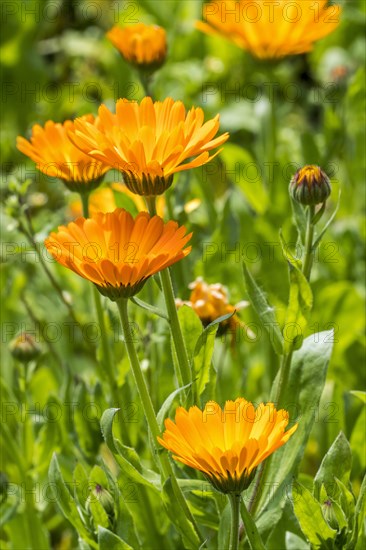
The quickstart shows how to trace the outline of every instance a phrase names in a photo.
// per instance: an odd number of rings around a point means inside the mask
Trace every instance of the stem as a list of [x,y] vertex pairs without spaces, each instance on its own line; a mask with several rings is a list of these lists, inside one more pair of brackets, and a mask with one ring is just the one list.
[[230,493],[229,498],[231,506],[231,520],[230,541],[229,550],[238,550],[239,546],[239,529],[240,511],[241,493]]
[[[192,371],[182,333],[176,307],[172,282],[169,269],[168,268],[160,272],[160,277],[170,324],[171,332],[177,357],[178,368],[176,373],[179,386],[187,385],[192,383]],[[151,216],[156,215],[156,198],[151,196],[145,198],[148,209]],[[197,402],[196,389],[195,383],[192,385],[193,401]],[[189,390],[187,387],[186,396],[187,397]]]
[[157,437],[160,436],[160,431],[151,399],[141,368],[133,341],[131,337],[130,326],[128,316],[128,299],[120,298],[116,302],[120,315],[124,339],[132,371],[149,428],[152,436],[154,453],[159,459],[163,481],[170,478],[174,495],[181,507],[187,518],[192,524],[201,544],[204,542],[197,525],[182,493],[170,462],[168,456],[162,452],[158,446]]
[[252,550],[265,550],[265,547],[252,517],[245,505],[244,502],[241,507],[242,517],[245,529],[246,534],[250,544]]
[[315,206],[311,204],[308,208],[307,217],[307,222],[305,242],[305,254],[304,258],[302,271],[307,280],[310,280],[311,271],[313,262],[313,248],[314,230],[314,226],[312,222],[315,212]]

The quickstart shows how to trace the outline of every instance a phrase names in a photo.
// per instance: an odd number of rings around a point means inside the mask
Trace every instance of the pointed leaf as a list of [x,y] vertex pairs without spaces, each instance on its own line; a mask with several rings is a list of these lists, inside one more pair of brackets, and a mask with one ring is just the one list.
[[324,457],[314,480],[314,494],[315,498],[319,498],[321,485],[324,484],[328,496],[335,499],[339,491],[335,478],[336,478],[346,485],[349,481],[352,462],[352,455],[350,445],[342,431],[338,436]]
[[99,550],[133,550],[133,548],[119,537],[115,534],[109,530],[105,528],[100,526],[98,529],[98,538]]

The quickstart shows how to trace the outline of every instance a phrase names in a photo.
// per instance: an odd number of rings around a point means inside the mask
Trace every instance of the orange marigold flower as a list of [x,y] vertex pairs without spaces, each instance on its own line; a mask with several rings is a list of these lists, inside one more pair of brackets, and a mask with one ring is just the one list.
[[[37,124],[33,126],[30,141],[20,136],[17,137],[17,148],[23,153],[36,162],[37,168],[48,176],[60,178],[70,190],[80,192],[89,191],[99,186],[104,175],[109,169],[109,165],[100,160],[96,161],[78,149],[69,139],[68,132],[74,130],[74,121],[67,120],[63,123],[56,123],[48,120],[43,127]],[[92,114],[80,117],[93,128],[98,128],[98,121]]]
[[205,21],[196,23],[197,28],[208,34],[215,35],[222,35],[235,43],[240,47],[251,52],[256,58],[269,59],[304,53],[312,50],[314,42],[331,33],[339,25],[339,17],[341,9],[339,5],[328,6],[328,0],[319,0],[315,3],[308,0],[271,0],[265,3],[261,1],[245,0],[236,1],[232,0],[224,0],[220,2],[210,2],[204,6],[204,17]]
[[230,137],[226,133],[214,139],[219,129],[219,115],[205,123],[203,109],[194,107],[187,113],[182,102],[168,98],[161,102],[153,102],[150,97],[145,97],[140,104],[124,99],[118,100],[116,104],[116,114],[112,114],[106,106],[102,105],[99,109],[100,126],[97,128],[84,118],[76,119],[74,132],[69,134],[76,146],[100,162],[107,163],[112,167],[121,171],[126,185],[133,193],[146,196],[153,196],[161,194],[172,184],[174,173],[203,165],[215,156],[219,151],[210,157],[209,151],[223,144]]
[[241,326],[247,328],[247,333],[249,337],[255,337],[252,332],[239,318],[235,312],[248,306],[250,302],[242,301],[235,305],[230,304],[228,300],[228,294],[226,289],[221,283],[212,284],[208,284],[199,276],[196,280],[189,284],[189,287],[192,291],[188,301],[176,300],[177,306],[187,305],[193,309],[201,319],[203,325],[206,326],[220,317],[229,314],[233,314],[230,318],[220,323],[218,334],[222,334],[228,330],[234,334],[237,328]]
[[61,264],[94,283],[100,292],[114,301],[122,297],[129,297],[140,291],[148,278],[154,274],[170,266],[189,254],[191,247],[184,248],[193,234],[187,234],[184,226],[179,227],[175,221],[165,222],[158,216],[151,217],[147,212],[140,212],[135,219],[125,209],[117,209],[110,213],[96,213],[90,219],[80,218],[66,226],[60,226],[57,233],[52,233],[44,243],[52,256]]
[[107,37],[123,56],[125,60],[143,69],[154,70],[160,67],[164,63],[167,52],[166,32],[162,27],[155,25],[148,25],[140,23],[138,24],[122,28],[118,26],[114,26],[107,34]]
[[255,411],[253,404],[242,398],[238,398],[234,401],[227,401],[223,410],[215,401],[209,401],[202,412],[196,405],[187,410],[182,407],[177,408],[174,422],[169,419],[165,420],[165,431],[162,438],[158,438],[159,443],[172,452],[174,459],[202,472],[218,491],[225,493],[240,492],[247,488],[254,477],[257,466],[287,441],[297,428],[297,423],[285,433],[289,420],[289,413],[282,409],[277,411],[273,403],[260,404]]

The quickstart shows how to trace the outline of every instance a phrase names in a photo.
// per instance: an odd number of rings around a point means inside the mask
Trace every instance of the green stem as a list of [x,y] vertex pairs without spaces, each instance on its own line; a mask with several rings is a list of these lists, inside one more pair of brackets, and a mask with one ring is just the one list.
[[242,517],[245,529],[246,534],[250,544],[252,550],[265,550],[265,547],[258,531],[255,523],[251,515],[247,509],[244,502],[241,507]]
[[[175,300],[173,287],[169,269],[168,268],[160,272],[160,277],[167,311],[170,323],[171,332],[177,357],[178,368],[176,372],[179,386],[187,385],[192,383],[192,371],[182,333],[179,321]],[[156,197],[145,197],[148,209],[151,216],[156,215]],[[195,384],[192,384],[193,402],[197,402],[196,389]],[[186,391],[186,396],[188,396],[189,388]]]
[[238,550],[239,546],[239,529],[240,511],[241,493],[230,493],[229,498],[231,506],[231,524],[230,537],[230,541],[229,550]]
[[162,452],[158,445],[157,437],[160,436],[160,431],[151,399],[141,368],[131,334],[128,316],[128,299],[120,298],[116,302],[120,315],[124,339],[132,371],[141,401],[150,432],[152,436],[154,453],[159,459],[163,481],[170,478],[174,495],[186,516],[191,523],[202,545],[203,539],[198,529],[197,525],[182,493],[170,462],[168,456]]
[[311,204],[308,208],[307,217],[307,222],[305,242],[305,252],[302,271],[307,280],[310,280],[311,271],[313,262],[313,250],[314,230],[314,226],[312,221],[314,217],[315,211],[315,206]]

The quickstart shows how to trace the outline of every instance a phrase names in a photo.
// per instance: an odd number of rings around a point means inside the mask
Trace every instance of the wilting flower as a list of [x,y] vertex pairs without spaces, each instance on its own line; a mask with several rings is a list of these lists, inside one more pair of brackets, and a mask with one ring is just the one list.
[[141,68],[151,70],[159,68],[165,61],[167,51],[166,34],[165,30],[161,27],[156,25],[147,25],[139,22],[138,24],[122,28],[118,26],[114,26],[107,34],[107,37],[123,56],[125,60]]
[[328,0],[320,0],[313,2],[306,0],[271,0],[265,3],[251,0],[224,0],[220,2],[210,2],[204,6],[204,16],[205,22],[197,22],[196,27],[208,34],[224,36],[242,48],[249,51],[258,58],[269,59],[308,52],[312,50],[314,42],[331,33],[339,25],[340,5],[328,6]]
[[210,157],[209,151],[223,144],[229,138],[227,133],[215,138],[219,128],[219,115],[205,123],[203,109],[194,107],[187,113],[182,102],[168,98],[161,102],[153,102],[150,97],[145,97],[140,104],[123,99],[118,100],[116,104],[116,114],[112,114],[106,106],[102,105],[99,109],[100,126],[97,128],[84,118],[76,119],[72,140],[82,151],[99,161],[121,171],[126,185],[133,193],[146,196],[161,195],[172,183],[174,173],[203,165],[215,156],[219,151]]
[[[109,169],[109,165],[100,160],[96,161],[78,149],[69,139],[68,132],[74,130],[74,121],[66,120],[63,124],[47,121],[44,128],[37,124],[33,126],[30,141],[18,135],[17,148],[35,162],[38,169],[49,176],[60,178],[71,191],[84,192],[96,188],[101,182],[103,176]],[[92,115],[87,115],[80,118],[96,130],[99,121]]]
[[[140,196],[133,193],[124,185],[119,183],[112,183],[110,187],[101,187],[92,192],[89,197],[89,211],[91,215],[100,212],[106,213],[114,211],[121,203],[130,211],[129,205],[124,203],[124,199],[132,201],[137,211],[146,211],[146,205],[144,199]],[[83,216],[82,201],[77,198],[70,201],[69,205],[70,217],[74,219]],[[156,207],[157,213],[160,217],[164,218],[165,200],[164,196],[158,196],[156,203]]]
[[101,293],[113,300],[134,295],[141,290],[147,279],[154,274],[170,266],[189,254],[191,247],[184,248],[192,234],[187,234],[184,226],[179,227],[175,221],[165,222],[158,216],[151,217],[147,212],[140,212],[135,219],[124,209],[117,209],[113,212],[105,214],[98,212],[89,219],[79,218],[65,226],[60,226],[57,233],[52,233],[45,242],[46,247],[56,260],[82,277],[93,282]]
[[294,200],[304,205],[317,205],[325,202],[331,193],[331,186],[330,181],[327,175],[319,166],[313,165],[307,165],[297,171],[290,182],[289,191]]
[[176,410],[175,423],[169,419],[165,420],[165,431],[162,438],[158,438],[159,443],[172,452],[174,458],[184,464],[201,471],[217,490],[224,493],[240,492],[247,488],[254,476],[257,466],[277,449],[287,442],[297,428],[297,423],[285,433],[289,420],[288,412],[282,409],[277,411],[273,403],[260,404],[255,411],[253,404],[242,398],[238,398],[234,401],[227,401],[223,410],[215,401],[209,401],[202,412],[196,405],[187,411],[182,406]]
[[242,301],[235,305],[231,305],[228,300],[228,295],[227,291],[223,285],[219,283],[213,284],[208,284],[199,276],[196,280],[189,284],[189,287],[192,291],[188,301],[176,300],[177,306],[187,305],[193,309],[201,319],[203,325],[206,326],[220,317],[228,314],[232,314],[232,316],[220,323],[218,334],[228,331],[232,333],[235,339],[235,331],[240,327],[246,328],[249,337],[255,337],[251,330],[243,323],[235,312],[248,306],[250,302]]

